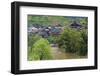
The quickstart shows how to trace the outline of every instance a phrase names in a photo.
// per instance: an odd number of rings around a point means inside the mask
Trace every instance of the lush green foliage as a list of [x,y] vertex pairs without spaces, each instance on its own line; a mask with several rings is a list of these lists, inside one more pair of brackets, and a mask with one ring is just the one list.
[[61,36],[59,37],[58,42],[59,47],[65,48],[66,52],[72,52],[73,53],[77,51],[78,49],[79,51],[79,44],[80,46],[79,42],[83,39],[80,38],[80,34],[81,33],[77,32],[77,30],[68,28],[69,29],[65,29]]
[[33,35],[35,34],[28,36],[28,45],[32,51],[32,47],[35,42],[41,38],[39,35]]
[[39,35],[33,35],[35,34],[28,36],[28,46],[30,46],[34,44],[35,42],[41,38]]
[[28,26],[31,26],[31,24],[39,24],[45,26],[50,26],[54,25],[59,24],[62,26],[68,26],[74,21],[76,21],[82,25],[87,26],[88,20],[87,22],[87,17],[81,17],[83,18],[79,17],[75,17],[61,16],[49,16],[35,15],[29,15],[28,18]]
[[83,30],[81,31],[81,35],[82,41],[81,39],[80,46],[79,55],[87,55],[88,50],[87,46],[88,48],[88,41],[87,30]]
[[57,41],[57,37],[55,36],[51,36],[46,39],[50,42],[48,43],[54,43],[54,45]]
[[78,31],[75,29],[68,28],[66,29],[65,29],[61,36],[60,36],[58,40],[58,44],[60,48],[64,48],[66,52],[77,53],[80,55],[86,55],[87,53],[87,34],[85,33],[86,29],[85,31]]
[[40,39],[33,44],[32,51],[30,52],[30,56],[32,56],[28,58],[31,58],[28,60],[47,60],[52,59],[51,50],[50,44],[49,44],[48,40],[42,38]]

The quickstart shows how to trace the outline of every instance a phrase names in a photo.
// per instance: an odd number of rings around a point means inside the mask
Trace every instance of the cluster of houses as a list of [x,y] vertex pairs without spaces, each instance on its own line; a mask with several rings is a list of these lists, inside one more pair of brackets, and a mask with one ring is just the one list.
[[47,27],[46,26],[42,27],[38,27],[38,28],[34,26],[30,27],[28,29],[28,34],[37,34],[43,37],[44,38],[46,38],[52,35],[55,35],[56,36],[61,34],[62,27],[54,27],[56,26],[49,27],[51,26]]
[[[47,37],[54,35],[52,36],[56,36],[60,35],[63,30],[63,27],[59,26],[54,25],[56,26],[47,26],[49,27],[43,26],[38,26],[34,25],[30,27],[28,27],[28,34],[37,34],[43,37],[44,38],[49,38]],[[81,29],[83,27],[81,25],[75,22],[74,22],[69,26],[72,28]]]
[[82,25],[78,24],[75,20],[70,26],[71,28],[82,29],[83,28]]

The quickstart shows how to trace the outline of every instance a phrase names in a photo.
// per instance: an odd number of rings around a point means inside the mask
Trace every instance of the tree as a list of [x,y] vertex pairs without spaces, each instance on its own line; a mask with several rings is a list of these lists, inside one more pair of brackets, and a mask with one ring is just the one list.
[[57,39],[58,45],[59,47],[65,49],[66,52],[74,53],[78,53],[76,54],[83,56],[87,55],[87,38],[88,40],[87,34],[87,30],[83,30],[79,31],[75,29],[68,28],[66,29],[65,29],[61,35],[61,37],[60,35],[58,41]]
[[41,38],[39,35],[36,35],[32,34],[34,35],[29,35],[28,38],[28,46],[30,49],[31,52],[32,48],[32,47],[35,42]]
[[87,30],[83,30],[82,29],[81,34],[82,39],[80,45],[79,55],[87,55],[88,49],[88,41]]
[[47,40],[43,38],[40,39],[33,44],[32,51],[30,55],[30,57],[31,55],[30,60],[47,60],[52,59],[51,50],[50,44],[49,44],[48,40]]
[[66,29],[65,29],[63,33],[61,35],[58,40],[58,43],[59,47],[64,48],[66,52],[70,52],[73,53],[79,50],[80,48],[80,41],[82,40],[80,36],[80,32],[79,32],[75,29],[68,28]]

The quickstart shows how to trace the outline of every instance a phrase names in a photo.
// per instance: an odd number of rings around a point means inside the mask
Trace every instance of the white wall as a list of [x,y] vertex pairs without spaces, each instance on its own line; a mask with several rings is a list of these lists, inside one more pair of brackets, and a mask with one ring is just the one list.
[[[11,35],[10,31],[11,29],[11,8],[10,3],[14,1],[12,0],[0,0],[0,76],[14,76],[14,75],[10,73],[10,66],[11,48],[10,49],[11,41],[10,37]],[[37,2],[52,3],[67,4],[82,5],[98,6],[98,8],[99,14],[100,12],[100,0],[20,0],[23,1]],[[33,75],[35,76],[92,76],[96,75],[94,76],[99,76],[100,72],[100,68],[97,70],[93,70],[77,71],[60,72],[50,73],[45,73],[35,74]],[[99,68],[100,66],[100,52],[98,52],[99,56],[98,55],[99,59],[98,59],[99,61]],[[100,21],[100,14],[98,16],[98,20],[99,24],[98,25],[100,24],[99,19]],[[29,76],[34,74],[25,74],[27,75],[25,76]],[[100,35],[99,33],[99,37],[98,40],[99,38],[98,42],[100,42]],[[100,26],[97,27],[100,29]],[[100,49],[100,48],[98,49],[99,51]],[[100,30],[99,31],[100,33]]]

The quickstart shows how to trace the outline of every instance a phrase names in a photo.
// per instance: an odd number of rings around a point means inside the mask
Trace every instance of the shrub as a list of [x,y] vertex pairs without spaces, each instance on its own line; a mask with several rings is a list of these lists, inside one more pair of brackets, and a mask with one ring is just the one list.
[[82,30],[81,33],[81,37],[82,39],[80,45],[79,55],[87,55],[88,49],[88,39],[87,34],[87,30]]
[[48,40],[42,38],[40,39],[34,43],[32,48],[31,57],[32,57],[31,60],[45,60],[52,59],[51,50],[50,44],[49,44]]
[[36,35],[32,34],[34,35],[29,35],[28,38],[28,46],[30,49],[31,51],[32,49],[32,47],[35,42],[41,38],[39,35]]
[[55,36],[50,36],[46,39],[50,42],[48,43],[55,44],[57,40],[57,37]]
[[87,55],[87,32],[86,34],[87,30],[85,30],[79,31],[75,29],[68,28],[66,29],[65,29],[59,38],[57,42],[58,42],[58,46],[61,48],[64,48],[66,52],[75,53],[77,53],[79,55]]
[[64,48],[66,52],[70,52],[73,53],[77,51],[78,49],[79,51],[80,46],[79,42],[81,41],[80,32],[79,32],[75,29],[74,29],[69,28],[65,29],[63,33],[61,35],[58,40],[58,43],[59,47]]

